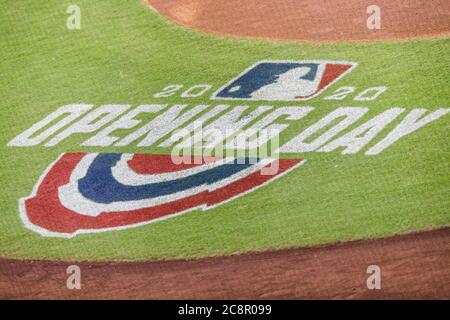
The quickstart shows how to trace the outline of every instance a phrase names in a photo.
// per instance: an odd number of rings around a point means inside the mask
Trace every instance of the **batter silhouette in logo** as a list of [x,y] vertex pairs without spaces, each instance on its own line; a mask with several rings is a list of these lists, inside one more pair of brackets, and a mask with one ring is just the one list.
[[313,98],[353,69],[357,63],[349,62],[323,61],[301,61],[297,62],[275,61],[263,61],[254,65],[220,89],[212,96],[212,99],[272,100],[288,101],[301,100],[307,100]]

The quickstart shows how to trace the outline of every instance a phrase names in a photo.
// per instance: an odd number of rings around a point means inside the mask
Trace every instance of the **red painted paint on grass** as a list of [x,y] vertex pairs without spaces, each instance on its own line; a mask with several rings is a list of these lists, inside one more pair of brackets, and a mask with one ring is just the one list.
[[[319,92],[329,85],[331,85],[329,84],[337,79],[353,66],[354,65],[348,64],[349,65],[341,64],[333,64],[327,63],[329,64],[326,64],[323,76],[317,90]],[[300,99],[304,99],[310,97],[308,96],[297,96],[294,98]],[[315,93],[310,96],[317,94]]]
[[[286,160],[279,160],[279,169],[275,175],[263,175],[258,171],[225,186],[212,191],[206,191],[178,200],[151,207],[136,210],[124,211],[103,212],[96,216],[83,215],[67,208],[62,205],[58,195],[58,189],[69,183],[71,174],[77,165],[86,154],[80,153],[66,153],[54,164],[38,186],[36,195],[24,201],[24,208],[26,216],[26,223],[29,228],[37,228],[53,233],[63,234],[70,236],[80,232],[91,232],[115,229],[151,222],[183,213],[206,206],[213,206],[222,203],[262,185],[301,163],[300,159]],[[160,155],[159,160],[170,156],[168,155]],[[136,159],[145,159],[145,156],[141,156]]]

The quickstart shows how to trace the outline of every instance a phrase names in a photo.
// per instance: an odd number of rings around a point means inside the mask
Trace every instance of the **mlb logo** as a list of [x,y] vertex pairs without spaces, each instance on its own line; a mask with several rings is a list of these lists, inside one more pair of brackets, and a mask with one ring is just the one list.
[[325,89],[350,72],[357,64],[353,62],[331,61],[261,61],[252,66],[214,93],[211,99],[223,99],[228,100],[232,99],[243,100],[272,100],[289,101],[308,100],[318,95]]

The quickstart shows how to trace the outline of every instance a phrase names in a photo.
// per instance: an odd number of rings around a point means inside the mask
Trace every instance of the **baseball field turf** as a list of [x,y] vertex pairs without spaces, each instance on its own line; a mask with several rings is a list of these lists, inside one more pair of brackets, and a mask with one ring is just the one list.
[[[0,155],[0,179],[2,186],[0,201],[0,254],[1,258],[76,261],[134,261],[201,258],[251,252],[314,246],[354,240],[372,239],[450,226],[450,183],[449,104],[450,38],[444,37],[347,42],[301,42],[289,40],[240,39],[181,27],[150,8],[141,0],[75,1],[81,10],[81,29],[71,31],[66,24],[68,7],[74,1],[58,0],[36,1],[7,1],[0,3]],[[229,108],[207,121],[213,121],[238,106],[244,106],[240,119],[250,117],[261,106],[272,106],[249,121],[248,127],[282,107],[311,109],[304,117],[290,118],[287,113],[275,118],[272,123],[287,125],[279,135],[280,159],[305,159],[301,165],[257,189],[207,210],[194,209],[161,221],[149,221],[133,226],[93,233],[82,232],[68,236],[45,235],[29,227],[20,211],[20,201],[30,196],[48,167],[63,153],[170,154],[173,146],[161,146],[175,130],[195,121],[212,108],[224,104]],[[88,132],[75,132],[50,145],[45,144],[68,127],[69,123],[34,145],[19,145],[14,139],[58,109],[71,104],[92,104],[91,112],[104,105],[129,105],[127,112],[141,105],[165,105],[167,109],[152,113],[142,113],[136,116],[140,123],[130,128],[119,128],[110,134],[121,141],[174,105],[187,104],[184,113],[199,105],[209,105],[206,109],[150,144],[140,143],[144,137],[117,145],[113,143],[96,146],[85,142],[113,123],[115,118]],[[233,100],[209,99],[212,95],[250,67],[262,61],[333,61],[354,63],[353,69],[310,99],[295,101],[237,99]],[[331,130],[334,134],[317,149],[297,152],[294,138],[340,108],[367,111],[339,132],[332,129],[344,118],[337,118],[311,134],[302,142],[309,143]],[[410,133],[399,136],[397,130],[406,124],[416,122],[434,113],[434,117]],[[182,94],[195,85],[204,85],[205,93],[198,96]],[[380,126],[370,120],[386,112],[388,119]],[[167,96],[158,95],[171,85],[181,85]],[[378,92],[379,96],[364,99],[364,90],[376,88],[365,96]],[[385,143],[387,136],[392,142],[375,152],[374,146]],[[60,119],[34,132],[37,136]],[[351,133],[352,142],[337,139]],[[291,149],[282,147],[293,141]]]

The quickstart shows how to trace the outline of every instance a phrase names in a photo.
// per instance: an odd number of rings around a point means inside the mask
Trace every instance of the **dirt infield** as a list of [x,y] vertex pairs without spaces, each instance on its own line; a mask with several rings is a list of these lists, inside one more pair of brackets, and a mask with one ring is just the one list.
[[[411,299],[421,298],[450,299],[450,228],[427,232],[411,234],[376,240],[350,242],[314,248],[296,249],[185,261],[180,260],[133,263],[75,263],[81,267],[82,290],[66,290],[66,267],[71,264],[66,262],[40,261],[0,260],[0,299],[28,298],[41,299],[55,298],[114,299],[223,299],[299,299],[303,298],[348,299],[375,299],[388,298]],[[366,286],[366,268],[373,263],[380,266],[382,275],[381,290],[369,291]]]
[[[419,232],[379,239],[330,244],[316,247],[289,249],[201,259],[133,262],[109,262],[26,260],[0,258],[0,299],[420,299],[450,299],[450,226],[432,231]],[[324,41],[369,41],[395,39],[409,39],[450,36],[450,0],[380,0],[375,3],[382,8],[382,30],[368,30],[366,26],[366,8],[374,1],[354,0],[226,0],[144,0],[155,10],[181,25],[198,30],[236,37],[250,37],[279,40]],[[83,245],[75,253],[85,249],[84,245],[100,248],[95,245],[109,242],[111,251],[117,250],[119,244],[125,249],[113,256],[124,257],[124,250],[136,250],[124,241],[135,244],[144,239],[139,251],[140,257],[153,250],[152,238],[145,238],[145,229],[141,237],[129,232],[129,238],[117,236],[110,244],[108,238],[83,238],[72,245]],[[368,290],[366,284],[368,276],[366,270],[369,265],[379,265],[382,273],[382,290]],[[66,289],[67,269],[71,264],[81,267],[82,290]],[[26,236],[23,247],[37,238],[19,230],[20,224],[3,243],[8,244],[22,241],[21,237]],[[70,246],[58,246],[60,242],[48,242],[39,242],[51,247],[51,252],[59,248],[58,255]],[[38,255],[32,251],[42,248],[34,244],[29,250],[17,252],[16,257],[28,256],[22,252]],[[363,236],[368,237],[367,233],[379,233],[378,229],[367,227]],[[220,240],[215,248],[220,248],[229,238],[216,237]],[[121,88],[129,88],[130,82],[119,82]],[[202,242],[192,249],[206,247],[209,242]],[[406,222],[414,221],[415,216],[405,216]],[[176,73],[178,69],[174,73],[169,72],[167,78],[174,79]],[[425,170],[418,175],[418,179],[430,172]],[[404,95],[416,88],[414,82]],[[155,68],[155,74],[169,70]],[[11,176],[16,176],[16,168],[11,168]],[[436,97],[442,93],[437,91],[430,97]],[[442,222],[440,214],[434,221]],[[185,249],[177,243],[172,247]],[[147,9],[142,1],[140,10]],[[402,67],[392,70],[409,71]],[[109,74],[105,71],[99,79]],[[423,180],[424,187],[430,180]],[[112,255],[103,252],[102,257]],[[11,251],[20,246],[13,245]],[[293,232],[301,229],[292,228]]]
[[248,0],[244,1],[238,0],[217,1],[213,0],[146,0],[153,9],[177,23],[187,27],[213,33],[242,37],[253,37],[269,39],[320,41],[344,41],[402,39],[407,39],[444,36],[450,35],[450,1],[442,0],[380,0],[375,3],[381,8],[381,30],[368,30],[367,25],[367,7],[375,2],[366,0]]

